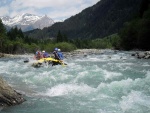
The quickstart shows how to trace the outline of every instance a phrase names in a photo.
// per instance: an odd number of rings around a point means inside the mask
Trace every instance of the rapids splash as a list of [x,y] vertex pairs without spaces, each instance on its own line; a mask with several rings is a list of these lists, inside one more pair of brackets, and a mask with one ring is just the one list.
[[0,75],[15,89],[19,91],[24,94],[27,101],[20,105],[0,110],[1,113],[150,113],[150,60],[140,59],[141,60],[132,57],[130,52],[122,52],[114,53],[114,51],[108,50],[101,54],[95,54],[87,55],[86,57],[82,56],[69,57],[64,60],[68,65],[66,66],[52,66],[45,64],[42,68],[37,68],[31,67],[31,62],[24,64],[24,58],[29,58],[32,56],[25,55],[18,58],[0,58]]

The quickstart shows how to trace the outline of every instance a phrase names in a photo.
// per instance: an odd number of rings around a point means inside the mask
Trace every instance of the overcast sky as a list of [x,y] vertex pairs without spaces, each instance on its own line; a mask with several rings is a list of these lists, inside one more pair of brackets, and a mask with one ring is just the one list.
[[47,15],[55,21],[62,20],[62,21],[71,16],[76,14],[80,12],[84,9],[95,4],[101,0],[0,0],[0,16],[8,16],[12,17],[18,15],[18,14],[27,13],[33,14],[41,16],[46,14]]

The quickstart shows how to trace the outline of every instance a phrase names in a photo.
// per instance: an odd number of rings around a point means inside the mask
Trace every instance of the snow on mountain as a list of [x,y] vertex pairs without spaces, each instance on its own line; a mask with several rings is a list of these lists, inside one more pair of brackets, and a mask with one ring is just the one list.
[[43,29],[44,27],[48,27],[50,25],[54,24],[54,21],[51,19],[46,15],[44,16],[43,16],[34,23],[34,26],[38,28]]
[[25,13],[27,14],[16,15],[16,16],[12,18],[8,17],[10,16],[0,17],[2,20],[3,24],[8,25],[6,26],[12,27],[16,26],[20,28],[24,31],[32,30],[37,28],[42,29],[45,27],[48,27],[54,24],[54,21],[46,15],[44,16],[39,16],[31,14]]

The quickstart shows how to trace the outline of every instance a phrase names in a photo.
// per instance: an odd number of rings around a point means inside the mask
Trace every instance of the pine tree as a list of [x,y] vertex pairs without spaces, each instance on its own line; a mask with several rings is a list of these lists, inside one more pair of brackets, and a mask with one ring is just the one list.
[[3,24],[2,25],[2,20],[0,18],[0,52],[3,52],[4,48],[3,49],[3,45],[6,39],[6,30]]
[[59,42],[63,42],[63,38],[61,33],[59,29],[56,41],[58,43]]
[[68,42],[68,38],[67,35],[64,34],[63,36],[63,40],[64,42]]

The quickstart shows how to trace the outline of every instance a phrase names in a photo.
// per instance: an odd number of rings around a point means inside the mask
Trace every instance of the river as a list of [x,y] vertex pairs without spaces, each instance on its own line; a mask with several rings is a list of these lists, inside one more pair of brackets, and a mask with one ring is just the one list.
[[0,111],[2,113],[150,113],[150,60],[142,59],[138,59],[132,56],[131,57],[131,52],[123,51],[117,53],[113,51],[109,50],[105,50],[104,54],[92,54],[85,56],[77,56],[65,58],[64,61],[69,65],[65,66],[57,65],[59,66],[51,66],[46,64],[42,67],[38,68],[31,67],[32,62],[26,63],[22,62],[27,58],[31,59],[31,55],[22,55],[17,58],[0,58],[0,74],[13,88],[22,93],[27,100],[20,105],[15,106],[4,109]]

